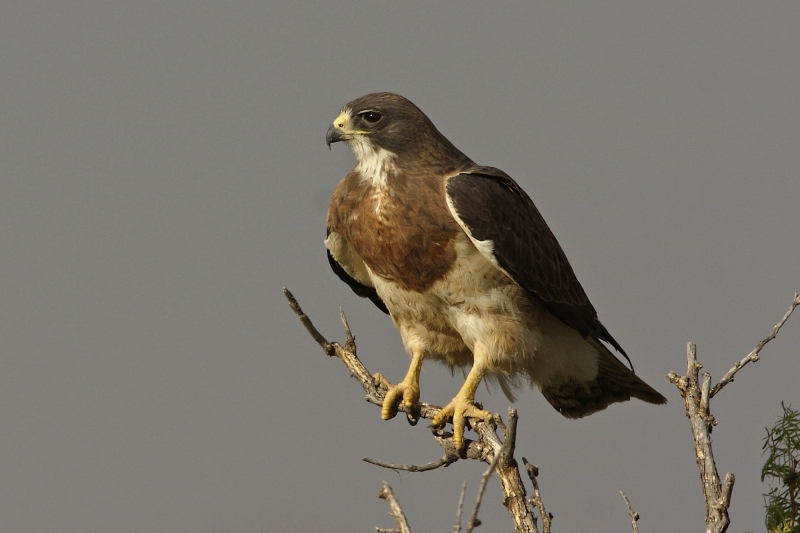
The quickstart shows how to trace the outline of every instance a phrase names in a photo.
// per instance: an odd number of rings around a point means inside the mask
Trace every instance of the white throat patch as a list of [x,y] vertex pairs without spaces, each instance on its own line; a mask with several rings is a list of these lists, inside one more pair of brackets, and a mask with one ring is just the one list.
[[382,148],[376,148],[368,137],[359,135],[347,141],[354,153],[358,161],[355,169],[361,176],[365,180],[371,180],[374,185],[383,188],[387,186],[388,172],[394,168],[395,154]]

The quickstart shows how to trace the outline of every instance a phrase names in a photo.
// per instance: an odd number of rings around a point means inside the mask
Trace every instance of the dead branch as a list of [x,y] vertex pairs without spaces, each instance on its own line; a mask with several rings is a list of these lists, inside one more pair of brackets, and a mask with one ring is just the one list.
[[[444,448],[446,458],[456,457],[474,459],[490,464],[497,462],[495,468],[503,495],[503,503],[511,516],[517,533],[538,533],[533,512],[526,499],[526,491],[514,456],[517,416],[516,410],[509,408],[509,424],[503,432],[504,442],[502,442],[495,429],[480,419],[468,419],[469,425],[479,436],[477,441],[465,439],[463,450],[459,452],[453,444],[452,434],[435,431],[434,436],[438,444]],[[328,341],[314,326],[297,301],[288,289],[284,288],[284,293],[290,306],[306,329],[327,355],[338,357],[359,382],[366,394],[366,401],[381,407],[385,393],[357,356],[355,342],[342,310],[341,315],[346,337],[346,345]],[[402,402],[398,406],[398,411],[418,416],[425,419],[432,419],[442,408],[423,402],[409,409]],[[391,465],[387,463],[380,466]]]
[[[390,510],[390,514],[395,518],[398,523],[399,529],[394,531],[398,531],[402,533],[411,533],[410,527],[402,509],[390,486],[387,482],[383,481],[381,490],[378,494],[379,498],[386,500]],[[382,528],[375,528],[380,532]],[[382,530],[385,531],[392,531],[390,530]]]
[[628,498],[620,488],[619,492],[623,498],[626,504],[631,521],[632,529],[632,533],[638,533],[638,527],[637,523],[640,517],[633,509],[631,504]]
[[699,380],[699,370],[703,367],[697,360],[695,343],[687,343],[687,376],[680,376],[671,371],[667,377],[678,389],[685,403],[686,414],[689,419],[695,446],[695,454],[701,477],[703,492],[706,504],[706,533],[725,533],[730,522],[728,513],[735,477],[729,472],[721,483],[714,458],[710,437],[711,427],[717,423],[710,411],[709,400],[726,385],[732,381],[735,374],[750,361],[758,361],[760,350],[777,335],[780,329],[800,302],[800,294],[796,293],[790,308],[773,330],[771,334],[757,344],[754,350],[741,360],[712,388],[710,374],[703,372],[702,385]]
[[[710,430],[712,422],[709,411],[702,406],[708,406],[708,397],[703,397],[707,387],[701,389],[698,379],[699,369],[703,367],[696,360],[696,346],[692,343],[688,343],[687,350],[687,376],[679,376],[673,372],[669,373],[667,377],[678,389],[685,403],[686,414],[689,419],[695,446],[695,453],[698,467],[700,471],[703,491],[706,504],[706,533],[723,533],[727,530],[730,520],[728,515],[729,497],[723,503],[722,492],[722,487],[713,454],[710,436]],[[726,483],[730,477],[731,490],[734,479],[732,474],[726,474]],[[704,376],[704,381],[710,381],[710,377]]]
[[397,471],[400,470],[412,472],[421,472],[433,470],[437,468],[451,464],[457,460],[459,456],[450,456],[446,455],[436,461],[420,465],[407,465],[385,462],[365,457],[361,459],[368,463]]
[[553,515],[547,512],[544,506],[541,496],[537,479],[539,474],[539,470],[537,466],[533,465],[523,456],[522,460],[533,486],[533,493],[529,501],[531,505],[535,507],[538,511],[542,521],[543,533],[550,533]]
[[482,475],[481,484],[480,484],[476,503],[466,529],[466,533],[471,533],[475,527],[479,526],[480,522],[477,518],[478,513],[485,489],[489,479],[501,457],[501,454],[496,454],[490,465]]
[[467,484],[466,480],[462,483],[462,487],[460,495],[458,504],[456,520],[454,526],[454,533],[460,533],[461,529],[461,518],[463,510],[464,499],[465,497]]
[[711,390],[711,397],[715,396],[723,387],[734,380],[735,374],[749,362],[757,362],[759,359],[759,353],[764,346],[775,338],[784,324],[798,305],[800,305],[800,294],[795,292],[792,304],[779,322],[775,325],[771,334],[759,342],[752,351],[734,365]]

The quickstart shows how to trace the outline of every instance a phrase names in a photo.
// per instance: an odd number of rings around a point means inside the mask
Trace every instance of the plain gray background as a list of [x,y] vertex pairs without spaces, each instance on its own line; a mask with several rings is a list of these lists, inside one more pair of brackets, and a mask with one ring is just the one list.
[[[682,401],[664,376],[670,370],[685,372],[685,342],[697,341],[700,359],[717,379],[770,331],[800,288],[800,9],[799,2],[439,2],[195,2],[27,1],[0,5],[0,530],[14,532],[234,532],[369,531],[395,524],[376,494],[386,478],[402,501],[415,531],[451,531],[461,480],[469,480],[467,501],[472,503],[484,465],[463,462],[429,474],[399,474],[360,462],[361,456],[420,464],[441,456],[423,424],[411,429],[401,417],[385,423],[338,361],[325,358],[286,306],[280,287],[288,286],[326,336],[342,340],[337,308],[346,308],[365,365],[398,381],[409,362],[390,319],[356,296],[328,268],[323,245],[327,201],[336,183],[354,164],[345,145],[325,149],[325,131],[344,103],[369,91],[388,90],[403,94],[423,109],[446,136],[478,163],[503,168],[529,192],[554,231],[606,326],[630,354],[639,374],[671,400],[664,408],[629,401],[577,422],[561,418],[537,392],[521,392],[518,452],[540,467],[542,492],[557,531],[626,531],[631,526],[617,488],[629,494],[645,532],[699,529],[705,510]],[[800,317],[793,317],[776,341],[711,404],[719,424],[713,434],[719,469],[736,473],[731,531],[763,531],[762,438],[785,402],[800,408]],[[422,399],[442,404],[458,390],[462,378],[430,364],[422,375]],[[481,510],[482,532],[512,529],[493,479]],[[481,388],[477,397],[492,411],[506,412],[508,401]]]

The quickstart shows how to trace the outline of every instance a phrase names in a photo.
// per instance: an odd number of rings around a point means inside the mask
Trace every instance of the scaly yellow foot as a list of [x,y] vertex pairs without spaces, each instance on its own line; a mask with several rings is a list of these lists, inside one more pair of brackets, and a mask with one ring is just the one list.
[[398,405],[401,401],[406,408],[412,408],[419,402],[420,394],[420,390],[418,381],[405,379],[397,385],[393,385],[380,374],[377,372],[373,378],[376,384],[387,390],[386,394],[383,401],[381,412],[381,416],[385,421],[395,417],[398,411]]
[[490,412],[480,409],[476,406],[471,398],[466,398],[459,393],[456,397],[441,410],[433,419],[431,425],[434,427],[441,427],[449,421],[447,420],[452,420],[453,426],[453,443],[456,448],[460,450],[463,446],[464,440],[464,433],[467,417],[479,419],[488,424],[493,424],[493,418]]
[[463,436],[467,417],[482,419],[485,423],[493,425],[494,421],[490,412],[477,408],[474,403],[475,393],[485,371],[484,350],[482,345],[476,345],[473,354],[473,365],[462,387],[454,399],[438,413],[432,420],[432,427],[441,427],[451,418],[453,425],[453,442],[456,448],[460,450],[463,446]]
[[[398,411],[397,405],[402,401],[407,410],[413,408],[418,404],[420,396],[419,379],[422,365],[423,355],[423,351],[419,350],[412,354],[412,360],[407,375],[398,385],[394,386],[380,373],[377,373],[372,377],[376,385],[387,390],[382,406],[381,415],[384,421],[395,417]],[[416,424],[417,417],[409,412],[409,422]]]

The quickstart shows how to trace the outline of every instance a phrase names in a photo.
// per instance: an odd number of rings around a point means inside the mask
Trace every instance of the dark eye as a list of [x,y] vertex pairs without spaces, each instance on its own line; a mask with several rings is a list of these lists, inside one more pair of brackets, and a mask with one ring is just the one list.
[[370,123],[375,123],[379,121],[382,117],[380,113],[372,111],[361,113],[361,117],[366,121]]

